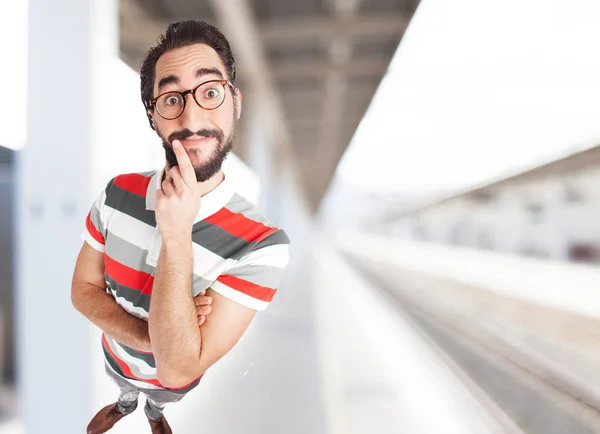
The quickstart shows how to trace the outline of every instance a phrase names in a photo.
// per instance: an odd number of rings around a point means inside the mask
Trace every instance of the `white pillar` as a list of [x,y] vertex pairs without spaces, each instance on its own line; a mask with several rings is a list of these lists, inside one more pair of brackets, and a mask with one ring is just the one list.
[[70,299],[71,278],[77,253],[82,243],[80,236],[86,214],[106,175],[94,137],[98,120],[95,111],[99,90],[103,89],[103,71],[108,63],[106,56],[117,53],[117,0],[29,0],[27,141],[17,160],[16,297],[18,359],[18,381],[21,417],[29,434],[56,432],[67,434],[83,432],[93,412],[91,391],[90,347],[99,343],[90,341],[90,324],[72,307]]

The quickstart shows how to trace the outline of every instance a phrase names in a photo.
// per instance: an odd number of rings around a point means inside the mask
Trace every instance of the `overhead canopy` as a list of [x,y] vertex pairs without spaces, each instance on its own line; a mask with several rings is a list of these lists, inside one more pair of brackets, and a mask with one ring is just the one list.
[[[258,87],[272,93],[274,116],[284,132],[283,136],[301,175],[305,192],[313,211],[318,206],[340,159],[346,149],[384,74],[419,0],[306,0],[200,1],[178,0],[121,0],[120,20],[121,56],[136,71],[147,49],[154,44],[158,35],[164,32],[169,22],[190,19],[206,20],[220,27],[228,37],[239,65],[238,87],[259,83]],[[244,158],[244,125],[240,126],[236,151]]]

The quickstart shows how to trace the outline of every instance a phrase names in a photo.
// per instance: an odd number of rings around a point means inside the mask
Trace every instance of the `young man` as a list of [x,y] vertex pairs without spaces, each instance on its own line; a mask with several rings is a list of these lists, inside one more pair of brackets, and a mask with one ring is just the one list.
[[147,395],[145,410],[153,433],[172,433],[163,413],[165,404],[178,401],[197,385],[204,372],[235,345],[249,325],[257,310],[265,309],[274,296],[288,261],[289,240],[283,231],[274,227],[252,205],[237,193],[220,168],[231,148],[235,124],[241,114],[242,94],[235,86],[235,64],[228,42],[216,28],[203,22],[187,21],[172,24],[148,53],[141,67],[141,95],[151,126],[162,140],[167,162],[163,169],[148,173],[120,175],[111,180],[93,205],[87,218],[83,237],[85,241],[77,259],[72,286],[72,300],[75,307],[104,332],[102,338],[107,373],[121,389],[118,401],[101,409],[87,427],[88,434],[104,433],[123,417],[136,409],[139,393]]

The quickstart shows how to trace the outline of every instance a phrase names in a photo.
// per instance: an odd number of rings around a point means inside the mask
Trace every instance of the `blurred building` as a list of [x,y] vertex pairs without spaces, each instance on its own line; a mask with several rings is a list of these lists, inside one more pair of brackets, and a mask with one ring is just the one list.
[[597,223],[597,217],[600,212],[600,191],[597,187],[600,181],[600,147],[596,147],[535,168],[402,213],[387,213],[387,229],[397,235],[413,239],[515,253],[545,258],[600,262],[600,227]]

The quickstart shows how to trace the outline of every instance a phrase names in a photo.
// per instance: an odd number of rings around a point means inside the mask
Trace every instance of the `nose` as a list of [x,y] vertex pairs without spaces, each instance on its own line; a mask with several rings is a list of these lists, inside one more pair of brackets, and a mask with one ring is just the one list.
[[183,113],[179,117],[182,128],[186,128],[192,131],[198,131],[207,127],[208,123],[209,111],[205,110],[198,105],[195,100],[191,92],[188,94],[184,95],[186,102]]

